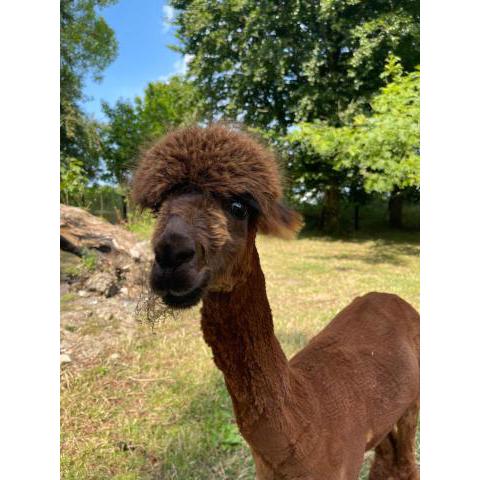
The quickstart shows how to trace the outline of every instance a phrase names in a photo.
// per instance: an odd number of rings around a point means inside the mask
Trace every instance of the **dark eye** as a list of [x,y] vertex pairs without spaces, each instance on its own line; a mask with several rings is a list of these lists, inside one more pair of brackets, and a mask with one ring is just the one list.
[[161,202],[156,202],[151,208],[152,214],[157,216],[161,208]]
[[237,200],[233,200],[229,205],[229,210],[232,215],[233,216],[238,219],[242,220],[246,218],[247,217],[248,211],[245,205],[239,201]]

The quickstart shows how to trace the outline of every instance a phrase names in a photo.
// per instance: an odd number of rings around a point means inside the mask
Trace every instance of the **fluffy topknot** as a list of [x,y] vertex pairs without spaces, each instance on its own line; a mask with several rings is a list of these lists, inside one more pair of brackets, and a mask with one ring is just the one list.
[[181,185],[190,185],[198,189],[226,197],[249,193],[260,206],[259,229],[264,233],[271,233],[280,236],[290,236],[288,231],[295,232],[301,225],[300,216],[279,203],[282,195],[282,186],[281,177],[275,157],[272,152],[245,133],[223,125],[213,125],[205,128],[191,127],[177,130],[168,134],[143,154],[133,180],[133,200],[143,208],[154,208],[167,192]]

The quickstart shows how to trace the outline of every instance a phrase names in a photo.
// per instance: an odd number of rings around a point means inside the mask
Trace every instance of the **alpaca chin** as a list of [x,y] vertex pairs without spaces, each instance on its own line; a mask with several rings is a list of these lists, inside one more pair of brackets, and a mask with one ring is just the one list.
[[197,288],[188,293],[184,295],[179,296],[168,293],[161,298],[167,306],[176,309],[186,309],[194,306],[199,303],[203,295],[203,289]]
[[168,307],[176,309],[186,309],[194,306],[200,302],[205,292],[210,279],[210,272],[206,269],[204,269],[199,272],[195,281],[190,288],[180,291],[169,289],[166,291],[161,293],[162,300]]

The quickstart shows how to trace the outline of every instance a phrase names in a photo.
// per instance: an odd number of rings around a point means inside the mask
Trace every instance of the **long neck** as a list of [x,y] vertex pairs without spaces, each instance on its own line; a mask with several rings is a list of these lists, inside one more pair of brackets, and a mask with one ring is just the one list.
[[236,416],[240,426],[254,423],[267,408],[271,412],[282,408],[286,400],[289,390],[288,362],[274,333],[272,316],[266,293],[265,280],[254,244],[248,259],[250,267],[246,280],[227,293],[210,293],[204,300],[202,312],[202,328],[205,339],[212,349],[215,363],[224,375],[227,387],[231,396]]

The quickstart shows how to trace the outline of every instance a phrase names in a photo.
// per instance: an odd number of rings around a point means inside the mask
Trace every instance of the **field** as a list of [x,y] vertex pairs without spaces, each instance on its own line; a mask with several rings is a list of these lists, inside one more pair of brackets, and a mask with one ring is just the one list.
[[[199,322],[199,308],[163,321],[152,330],[149,326],[135,325],[128,329],[119,328],[120,319],[114,316],[90,317],[80,329],[86,342],[94,342],[109,330],[115,336],[115,343],[79,370],[68,364],[62,369],[61,438],[61,470],[63,480],[90,479],[132,480],[137,479],[179,480],[228,479],[254,479],[253,468],[248,449],[239,435],[232,415],[230,401],[220,373],[214,366],[209,349],[203,342]],[[419,254],[418,233],[398,233],[379,238],[331,239],[323,237],[305,237],[290,242],[261,237],[257,241],[278,337],[288,357],[297,351],[341,309],[357,296],[370,291],[383,291],[397,293],[419,309]],[[62,297],[62,312],[64,316],[75,307],[76,295],[69,293]],[[367,457],[361,477],[366,478],[369,461]]]

